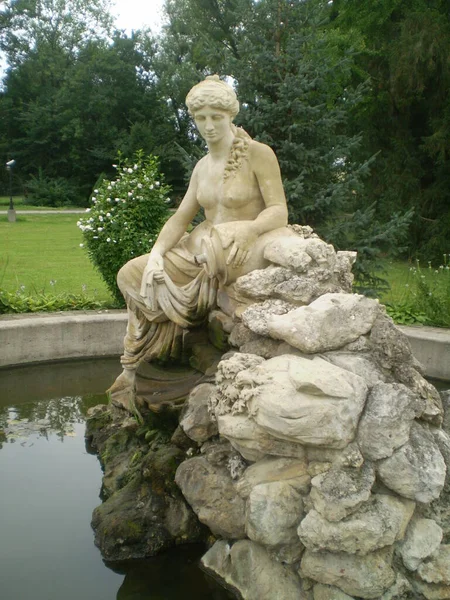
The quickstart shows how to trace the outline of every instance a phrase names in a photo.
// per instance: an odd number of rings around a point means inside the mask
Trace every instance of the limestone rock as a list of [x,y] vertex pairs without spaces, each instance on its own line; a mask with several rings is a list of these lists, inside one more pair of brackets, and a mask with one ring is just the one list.
[[447,470],[444,488],[446,492],[450,491],[450,435],[446,433],[443,429],[436,428],[432,428],[431,431],[433,433],[434,439],[443,457],[447,467]]
[[437,584],[429,584],[425,582],[421,581],[415,581],[414,586],[420,594],[424,596],[428,600],[450,600],[450,586]]
[[428,559],[420,564],[417,570],[419,577],[424,581],[428,583],[445,585],[446,586],[450,586],[450,545],[441,545],[437,551]]
[[249,342],[260,339],[262,338],[252,331],[241,322],[237,322],[234,326],[231,332],[228,340],[231,345],[238,348]]
[[354,438],[359,417],[362,411],[367,391],[366,385],[362,379],[317,357],[311,361],[297,356],[286,355],[269,359],[265,363],[245,372],[240,373],[235,381],[251,386],[251,396],[248,401],[249,411],[259,426],[274,437],[309,445],[343,448]]
[[251,353],[262,357],[266,359],[271,358],[279,354],[280,342],[272,339],[260,336],[257,340],[252,341],[245,344],[240,347],[240,351],[244,353]]
[[266,300],[272,296],[277,285],[289,279],[293,274],[291,270],[282,267],[270,266],[269,267],[252,271],[246,275],[239,277],[235,283],[235,288],[237,292],[247,297],[258,300]]
[[410,344],[408,339],[394,324],[392,320],[386,315],[380,313],[373,324],[370,334],[370,339],[373,351],[379,363],[383,368],[392,369],[395,365],[404,364],[413,364],[413,357]]
[[244,415],[222,415],[217,417],[218,430],[222,436],[229,440],[232,446],[247,460],[255,462],[265,457],[266,455],[290,457],[302,459],[305,455],[305,450],[303,446],[298,443],[278,439],[272,436],[259,426],[250,418]]
[[[293,237],[280,238],[269,243],[266,247],[264,253],[264,257],[271,262],[284,267],[292,269],[298,272],[306,272],[313,261],[311,254],[314,250],[313,246],[316,247],[316,253],[319,252],[319,247],[322,247],[324,256],[328,253],[330,256],[334,255],[334,249],[321,240],[312,238],[308,240],[293,236]],[[336,260],[334,257],[332,268]]]
[[[204,532],[192,510],[188,507],[180,492],[173,484],[174,471],[183,454],[179,449],[169,446],[164,446],[155,452],[149,452],[143,460],[141,473],[139,469],[124,486],[116,491],[104,502],[93,511],[92,524],[95,534],[95,543],[100,549],[104,558],[111,561],[117,561],[142,558],[153,556],[182,542],[199,542],[204,536]],[[147,476],[150,470],[151,477]]]
[[379,312],[378,302],[357,294],[329,293],[322,296],[309,305],[290,310],[288,315],[274,312],[267,320],[267,330],[271,337],[278,339],[282,339],[303,352],[312,353],[324,352],[337,349],[353,341],[370,330]]
[[326,281],[318,281],[314,273],[306,275],[294,275],[285,281],[278,284],[274,289],[274,296],[291,303],[299,305],[305,305],[310,303],[322,295],[328,293],[337,293],[343,291],[338,283],[332,280]]
[[263,483],[268,483],[277,481],[281,481],[291,484],[295,489],[299,490],[300,480],[302,483],[300,491],[305,492],[309,489],[310,477],[308,473],[308,466],[306,460],[302,460],[290,458],[283,458],[267,457],[248,467],[241,478],[237,483],[237,492],[244,498],[248,497],[254,487]]
[[444,460],[432,434],[423,426],[416,422],[413,422],[410,433],[410,438],[408,442],[394,452],[392,456],[379,462],[377,468],[380,479],[386,486],[400,495],[426,504],[439,497],[445,482],[446,468]]
[[298,542],[297,527],[303,513],[303,504],[301,496],[287,481],[276,481],[257,485],[252,489],[247,502],[246,534],[252,540],[267,546],[289,545]]
[[247,600],[261,600],[265,598],[273,600],[298,600],[303,597],[299,577],[289,568],[272,559],[263,547],[249,540],[241,540],[232,545],[225,541],[217,541],[201,560],[202,566],[224,582],[228,586],[240,593],[241,597]]
[[366,462],[361,469],[343,468],[332,468],[327,472],[312,479],[311,497],[315,510],[327,520],[333,522],[340,521],[356,510],[361,504],[369,499],[372,487],[375,480],[375,474],[373,466]]
[[450,390],[440,392],[441,400],[443,406],[444,416],[442,425],[445,430],[450,433]]
[[382,547],[389,546],[402,537],[414,510],[414,503],[399,499],[392,496],[378,494],[373,496],[370,502],[365,503],[356,511],[345,519],[335,523],[331,523],[314,510],[310,511],[300,524],[298,528],[298,534],[305,547],[313,551],[325,550],[333,552],[344,552],[352,554],[366,554]]
[[214,535],[232,539],[245,537],[245,518],[244,514],[245,508],[244,502],[237,493],[235,484],[225,468],[211,465],[205,457],[200,456],[186,460],[178,467],[175,477],[175,481],[181,489],[184,496],[202,523],[208,526]]
[[297,305],[280,299],[269,299],[261,303],[256,303],[249,306],[242,314],[242,321],[250,330],[259,335],[265,336],[269,336],[268,320],[274,315],[284,315],[297,308]]
[[412,591],[412,587],[408,579],[398,572],[396,576],[396,580],[392,586],[382,595],[380,600],[388,600],[403,599],[410,596]]
[[435,387],[429,382],[412,366],[406,363],[402,363],[394,368],[393,372],[397,380],[409,387],[414,393],[423,399],[424,403],[420,417],[422,419],[433,425],[438,426],[442,425],[443,415],[443,411],[442,402],[439,394]]
[[211,420],[211,416],[208,410],[208,401],[215,388],[214,384],[204,383],[195,387],[190,394],[183,409],[180,419],[180,426],[189,438],[201,444],[211,437],[217,434],[217,424]]
[[395,582],[395,574],[391,567],[392,553],[391,549],[381,549],[364,556],[341,553],[337,554],[326,552],[313,552],[306,550],[302,558],[300,572],[301,576],[310,578],[320,583],[336,586],[348,595],[364,598],[378,598]]
[[423,560],[435,552],[440,545],[443,535],[441,527],[432,519],[416,518],[411,521],[407,530],[405,538],[399,549],[404,565],[411,571],[415,571]]
[[349,371],[363,378],[369,387],[370,387],[378,383],[386,381],[386,377],[378,368],[374,362],[365,356],[358,355],[353,352],[334,351],[323,354],[322,357],[326,360],[339,367]]
[[377,383],[370,391],[363,414],[359,423],[357,441],[364,456],[370,460],[378,460],[392,455],[393,451],[408,442],[412,421],[423,411],[423,401],[402,384]]
[[314,600],[353,600],[353,597],[346,594],[341,590],[337,587],[328,585],[320,584],[316,584],[313,590],[313,594]]

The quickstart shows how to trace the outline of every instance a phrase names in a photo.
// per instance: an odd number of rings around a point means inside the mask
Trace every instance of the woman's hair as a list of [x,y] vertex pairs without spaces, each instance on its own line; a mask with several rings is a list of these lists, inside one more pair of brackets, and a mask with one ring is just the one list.
[[191,89],[186,98],[186,103],[189,112],[194,118],[195,112],[207,105],[222,110],[229,112],[233,118],[239,113],[239,103],[236,95],[234,91],[228,84],[221,80],[218,75],[213,75],[207,77],[201,82],[196,85]]

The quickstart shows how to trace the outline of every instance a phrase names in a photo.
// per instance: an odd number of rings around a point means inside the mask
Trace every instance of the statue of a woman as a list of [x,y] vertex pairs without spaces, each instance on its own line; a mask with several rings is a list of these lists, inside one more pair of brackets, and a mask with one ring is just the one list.
[[[150,361],[155,358],[176,357],[180,350],[181,335],[184,329],[201,324],[215,303],[219,280],[206,272],[198,259],[202,251],[201,241],[214,234],[220,241],[226,254],[226,265],[234,277],[260,267],[264,235],[287,225],[287,206],[276,156],[268,146],[252,140],[246,132],[232,123],[239,110],[239,103],[233,89],[215,75],[194,86],[186,98],[187,107],[208,147],[208,154],[199,161],[193,171],[188,189],[177,211],[164,225],[150,254],[129,261],[118,273],[118,284],[126,300],[129,318],[122,359],[123,372],[109,390],[112,402],[128,408],[133,394],[136,369],[142,360]],[[187,235],[186,231],[201,206],[204,210],[205,220]]]

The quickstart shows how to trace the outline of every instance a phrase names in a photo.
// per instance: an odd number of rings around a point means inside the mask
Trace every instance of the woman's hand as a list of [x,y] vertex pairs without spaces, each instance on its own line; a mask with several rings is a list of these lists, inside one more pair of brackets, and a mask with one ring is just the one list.
[[153,282],[160,283],[164,281],[164,261],[163,257],[159,252],[152,250],[149,256],[147,264],[144,270],[141,282],[140,296],[144,299],[144,303],[152,310],[157,310],[156,301],[153,291]]
[[234,221],[215,225],[215,228],[219,234],[224,250],[232,244],[227,260],[227,265],[231,264],[233,268],[237,268],[246,263],[250,256],[251,252],[251,248],[258,238],[258,234],[253,221]]

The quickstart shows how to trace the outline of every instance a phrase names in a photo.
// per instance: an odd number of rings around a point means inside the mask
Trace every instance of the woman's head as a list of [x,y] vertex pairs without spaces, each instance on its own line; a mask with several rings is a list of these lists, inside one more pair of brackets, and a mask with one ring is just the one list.
[[226,83],[220,80],[219,75],[212,75],[196,85],[191,89],[186,98],[186,103],[189,113],[195,118],[195,112],[206,106],[210,106],[214,108],[226,111],[231,115],[232,119],[239,113],[239,103],[233,89]]

